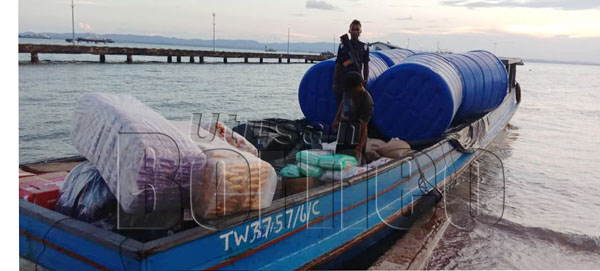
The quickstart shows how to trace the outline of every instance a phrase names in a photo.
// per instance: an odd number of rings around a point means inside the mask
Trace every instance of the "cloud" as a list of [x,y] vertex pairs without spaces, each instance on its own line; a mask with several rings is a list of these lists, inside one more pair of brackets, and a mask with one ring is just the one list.
[[91,31],[91,27],[90,25],[85,23],[79,22],[79,27],[81,30],[90,31]]
[[410,16],[406,17],[396,18],[396,20],[403,21],[411,21],[413,20],[412,16]]
[[305,14],[301,13],[292,13],[288,15],[296,17],[302,17],[306,16]]
[[328,3],[324,1],[312,0],[308,0],[306,3],[306,8],[318,9],[327,10],[334,10],[335,8],[333,5]]
[[498,1],[478,0],[443,0],[440,4],[451,6],[474,8],[510,7],[540,8],[550,8],[564,10],[577,10],[600,9],[600,1],[596,0],[527,0],[523,1],[509,0]]
[[103,4],[93,1],[89,1],[82,0],[78,1],[75,1],[74,4],[77,5],[88,5],[99,6],[103,5]]

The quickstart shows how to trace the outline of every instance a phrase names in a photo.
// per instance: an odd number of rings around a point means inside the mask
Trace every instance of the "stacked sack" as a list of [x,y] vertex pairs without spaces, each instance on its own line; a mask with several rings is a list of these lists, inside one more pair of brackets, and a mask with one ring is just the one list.
[[174,212],[191,208],[196,218],[211,218],[251,210],[256,210],[270,206],[276,185],[276,175],[272,166],[257,157],[258,151],[244,138],[220,122],[209,122],[194,126],[186,122],[169,121],[129,95],[92,93],[82,95],[79,101],[74,116],[71,135],[73,143],[80,153],[96,168],[126,214],[143,214],[156,211]]
[[323,150],[303,150],[296,154],[297,165],[288,165],[281,170],[280,172],[283,177],[290,178],[310,177],[315,178],[319,178],[322,180],[327,180],[340,179],[332,177],[336,175],[336,172],[341,172],[351,168],[357,167],[358,163],[357,159],[352,156],[341,154],[332,154],[331,152]]
[[[337,109],[335,96],[333,90],[335,65],[335,59],[332,59],[320,62],[311,67],[304,75],[299,86],[298,97],[299,104],[302,111],[307,120],[316,127],[323,127],[327,131],[334,120]],[[367,90],[370,91],[372,86],[378,77],[386,71],[390,67],[401,62],[407,57],[415,53],[411,50],[400,48],[397,49],[372,52],[369,55],[370,60],[368,64],[369,72],[369,76],[367,79]]]
[[131,214],[167,210],[179,210],[189,204],[189,194],[190,180],[201,181],[206,162],[206,154],[186,138],[162,116],[129,95],[119,94],[89,93],[81,96],[77,104],[72,123],[71,139],[77,150],[95,166],[125,212]]
[[277,176],[272,166],[259,158],[257,149],[242,136],[232,130],[221,122],[189,122],[173,121],[172,124],[183,134],[187,136],[202,150],[206,153],[208,160],[202,182],[194,183],[192,189],[193,193],[191,198],[194,217],[211,218],[220,217],[236,213],[262,209],[271,205],[276,186]]

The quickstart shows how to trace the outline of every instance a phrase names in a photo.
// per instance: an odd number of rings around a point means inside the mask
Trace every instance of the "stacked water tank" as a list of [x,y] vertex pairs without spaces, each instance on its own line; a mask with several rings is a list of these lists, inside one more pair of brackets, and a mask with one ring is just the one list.
[[[371,63],[376,58],[376,66],[380,66],[380,62],[384,62],[388,68],[383,71],[378,70],[371,75],[367,87],[374,101],[374,114],[372,121],[386,138],[397,137],[408,141],[439,138],[454,120],[462,120],[477,117],[496,108],[505,97],[508,89],[508,79],[504,65],[496,56],[486,51],[474,51],[462,54],[441,55],[430,53],[403,55],[398,56],[398,52],[407,52],[395,49],[371,53]],[[314,123],[319,120],[330,124],[336,113],[335,98],[332,92],[334,62],[316,64],[306,73],[300,86],[300,105],[307,119]]]
[[[335,66],[335,58],[316,64],[307,71],[301,81],[299,89],[299,101],[301,109],[306,118],[315,125],[323,125],[323,127],[329,128],[335,117],[337,111],[335,95],[333,93],[333,85]],[[411,50],[405,49],[395,49],[380,53],[369,53],[370,60],[368,64],[369,70],[369,77],[367,81],[367,90],[372,89],[373,84],[379,76],[385,72],[389,67],[399,63],[407,57],[414,54]]]

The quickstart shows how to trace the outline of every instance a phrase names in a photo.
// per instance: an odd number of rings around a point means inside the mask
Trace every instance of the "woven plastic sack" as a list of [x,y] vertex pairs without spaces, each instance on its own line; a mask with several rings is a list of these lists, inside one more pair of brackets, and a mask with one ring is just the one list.
[[319,178],[322,175],[323,171],[322,169],[317,166],[313,166],[305,163],[300,162],[302,163],[298,163],[298,167],[302,176]]
[[321,168],[330,170],[334,169],[338,170],[343,169],[350,167],[354,167],[358,165],[357,159],[352,156],[341,154],[336,154],[334,155],[326,155],[320,158],[318,164]]
[[76,149],[96,167],[125,212],[131,214],[165,210],[170,211],[177,211],[189,205],[189,188],[191,181],[198,181],[202,179],[206,156],[192,141],[185,137],[162,116],[131,96],[122,94],[88,93],[80,97],[73,116],[71,138]]
[[242,152],[240,156],[236,157],[211,158],[208,162],[205,171],[203,182],[194,183],[192,189],[192,212],[195,218],[210,218],[221,217],[237,213],[265,208],[271,205],[277,182],[277,176],[272,166],[268,163],[249,153]]
[[303,150],[301,151],[296,153],[296,161],[300,163],[304,163],[313,166],[318,166],[319,159],[324,156],[330,154],[331,152],[320,150]]
[[301,177],[301,175],[299,167],[296,165],[288,165],[282,169],[281,170],[280,172],[281,176],[288,178],[297,178]]

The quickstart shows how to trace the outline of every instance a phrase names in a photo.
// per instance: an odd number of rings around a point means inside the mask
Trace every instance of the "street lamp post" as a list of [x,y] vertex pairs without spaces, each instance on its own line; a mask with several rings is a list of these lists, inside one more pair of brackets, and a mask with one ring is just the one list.
[[288,24],[288,39],[287,52],[289,58],[289,53],[290,37],[290,27]]
[[71,4],[72,10],[72,41],[73,45],[75,45],[74,30],[74,4],[73,0],[72,1],[72,6]]
[[216,14],[213,12],[212,16],[213,14],[213,51],[215,51],[215,18]]

